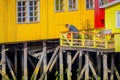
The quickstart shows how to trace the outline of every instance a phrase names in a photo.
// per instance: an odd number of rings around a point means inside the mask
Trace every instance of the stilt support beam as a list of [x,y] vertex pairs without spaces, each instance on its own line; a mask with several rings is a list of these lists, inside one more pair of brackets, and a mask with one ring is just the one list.
[[101,53],[99,52],[97,52],[97,58],[96,56],[97,66],[97,73],[100,80],[101,77]]
[[[44,71],[42,72],[45,72],[47,64],[47,55],[46,51],[47,53],[46,48],[46,43],[47,42],[43,41],[43,54],[44,56],[43,61],[43,65]],[[46,73],[44,80],[47,80],[47,75]]]
[[108,72],[107,59],[107,54],[103,54],[103,80],[108,80]]
[[67,52],[67,61],[68,67],[67,76],[68,80],[71,80],[72,72],[71,71],[72,67],[71,62],[71,52]]
[[63,67],[63,57],[62,48],[60,48],[59,55],[59,62],[60,70],[59,68],[60,76],[60,80],[64,80]]
[[27,61],[27,43],[24,43],[24,80],[28,80],[28,74]]
[[[6,60],[5,55],[6,57],[5,50],[5,45],[3,43],[2,47],[2,51],[1,56],[2,56],[1,60],[2,66],[2,72],[5,76],[6,74]],[[2,80],[4,80],[3,77]]]
[[87,51],[85,54],[85,80],[89,80],[89,56]]

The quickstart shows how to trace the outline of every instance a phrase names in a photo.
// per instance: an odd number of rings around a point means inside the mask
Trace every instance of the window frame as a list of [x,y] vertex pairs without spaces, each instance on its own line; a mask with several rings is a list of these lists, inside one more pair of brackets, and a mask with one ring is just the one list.
[[59,7],[57,11],[56,4],[56,0],[54,0],[54,11],[57,12],[64,12],[65,10],[65,0],[63,0],[62,5],[62,11],[61,9],[60,6],[61,8],[60,0],[59,0],[58,7]]
[[[18,24],[25,24],[25,23],[37,23],[40,22],[40,0],[26,0],[26,1],[25,0],[18,0],[16,1],[16,20]],[[26,21],[24,21],[22,19],[23,18],[23,15],[22,15],[19,17],[19,15],[18,14],[20,13],[21,15],[23,11],[22,10],[21,11],[18,10],[19,7],[22,8],[25,6],[21,5],[21,7],[20,6],[18,6],[18,2],[20,2],[22,4],[24,1],[26,4],[25,7],[26,7],[25,13],[26,12],[26,16],[25,17],[26,17]],[[30,11],[30,1],[32,1],[33,4],[32,4],[32,7],[36,7],[38,9],[36,10],[33,8],[33,10],[32,11]],[[30,12],[32,12],[33,13],[33,16],[30,16]],[[33,19],[33,21],[30,21],[30,17],[34,17],[32,18]],[[35,1],[37,1],[37,4],[35,5]],[[37,16],[35,16],[35,12],[37,14]],[[18,20],[20,17],[21,21]],[[37,20],[34,19],[37,18]],[[37,12],[37,13],[36,12]]]
[[120,28],[120,17],[117,16],[120,16],[120,11],[116,11],[116,28]]
[[[73,11],[78,10],[78,0],[76,0],[76,4],[75,8],[73,8],[73,4],[72,3],[72,8],[70,10],[70,0],[68,0],[68,9],[69,11]],[[73,0],[72,1],[73,3]]]
[[[94,0],[92,0],[92,2],[90,2],[90,0],[89,1],[88,3],[87,0],[86,0],[85,5],[86,3],[86,6],[85,6],[87,10],[93,10],[94,8]],[[92,7],[90,7],[90,4],[92,3]],[[89,4],[89,7],[87,8],[87,4]]]

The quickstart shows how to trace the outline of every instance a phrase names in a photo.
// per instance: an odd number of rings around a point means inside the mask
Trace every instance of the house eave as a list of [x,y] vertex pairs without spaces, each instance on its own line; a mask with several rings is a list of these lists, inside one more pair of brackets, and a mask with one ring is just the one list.
[[116,4],[120,3],[120,0],[117,0],[106,4],[102,6],[99,7],[101,8],[106,8]]

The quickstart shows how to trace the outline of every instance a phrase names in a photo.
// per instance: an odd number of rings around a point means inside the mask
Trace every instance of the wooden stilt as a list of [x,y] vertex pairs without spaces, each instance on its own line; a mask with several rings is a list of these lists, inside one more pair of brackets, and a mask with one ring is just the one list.
[[42,55],[36,66],[36,67],[32,75],[31,80],[36,80],[39,70],[41,66],[42,62],[44,56],[42,52]]
[[[47,53],[46,48],[46,43],[47,42],[43,41],[43,54],[44,56],[43,61],[43,65],[44,71],[42,72],[45,72],[47,64],[47,56],[46,51]],[[47,80],[47,75],[46,73],[44,80]]]
[[27,43],[24,43],[24,80],[28,80],[28,76],[27,63]]
[[86,52],[85,57],[85,80],[89,80],[89,57],[88,52]]
[[108,80],[108,74],[107,61],[107,54],[103,54],[103,78],[104,80]]
[[97,75],[94,67],[93,66],[92,62],[89,60],[89,65],[92,72],[96,80],[98,80],[98,76]]
[[17,49],[15,45],[15,49],[14,47],[15,51],[14,61],[15,67],[15,73],[17,78]]
[[58,58],[58,56],[57,54],[53,62],[50,67],[49,71],[51,72]]
[[60,70],[59,68],[60,76],[60,80],[64,80],[64,76],[63,69],[63,57],[62,48],[60,48],[59,57],[59,62]]
[[1,75],[3,80],[10,80],[7,75],[5,75],[0,69],[0,73]]
[[[6,61],[5,54],[6,56],[5,51],[5,45],[2,45],[2,51],[1,56],[2,56],[1,60],[2,66],[2,72],[5,76],[6,74]],[[3,77],[2,80],[4,80]]]
[[83,56],[82,51],[80,51],[79,54],[79,69],[78,69],[80,73],[82,69],[82,54]]
[[43,80],[43,79],[45,75],[49,69],[57,53],[60,47],[58,46],[55,50],[47,66],[45,71],[41,76],[39,80]]
[[71,80],[72,73],[71,70],[72,65],[71,64],[71,52],[67,52],[67,61],[68,67],[67,76],[68,80]]
[[101,78],[101,56],[100,52],[97,52],[96,60],[97,62],[97,73],[99,78]]
[[28,60],[33,68],[35,68],[35,65],[29,56],[28,59]]
[[21,63],[20,67],[21,65],[21,70],[20,74],[22,75],[22,79],[24,79],[24,52],[22,52],[21,55]]
[[15,75],[11,66],[12,63],[11,62],[7,56],[6,57],[6,61],[9,69],[12,76],[13,80],[17,80],[16,76]]
[[81,80],[82,77],[84,72],[85,72],[85,69],[86,65],[85,64],[81,71],[79,76],[78,76],[77,80]]
[[71,62],[72,62],[72,65],[79,54],[79,52],[78,50],[75,54],[75,56],[73,58]]
[[49,71],[51,72],[53,68],[53,65],[56,71],[55,74],[55,80],[58,80],[60,76],[59,75],[59,71],[58,66],[59,68],[59,61],[58,63],[59,59],[59,55],[58,53],[54,60],[52,65],[51,66]]
[[112,53],[111,58],[111,73],[110,80],[114,80],[114,65],[115,67],[114,62],[114,55]]
[[120,80],[120,76],[118,71],[115,65],[114,64],[114,68],[117,79]]

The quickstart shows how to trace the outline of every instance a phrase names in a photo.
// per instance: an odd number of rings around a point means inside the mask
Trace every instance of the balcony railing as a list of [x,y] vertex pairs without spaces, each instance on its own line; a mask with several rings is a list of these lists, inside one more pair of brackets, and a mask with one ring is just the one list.
[[[100,30],[95,30],[93,31],[81,31],[77,33],[71,32],[62,32],[60,35],[60,45],[63,46],[80,47],[92,48],[96,48],[107,49],[114,48],[114,34],[108,33],[106,34],[100,33]],[[74,35],[78,35],[77,39],[75,36],[74,38]]]

